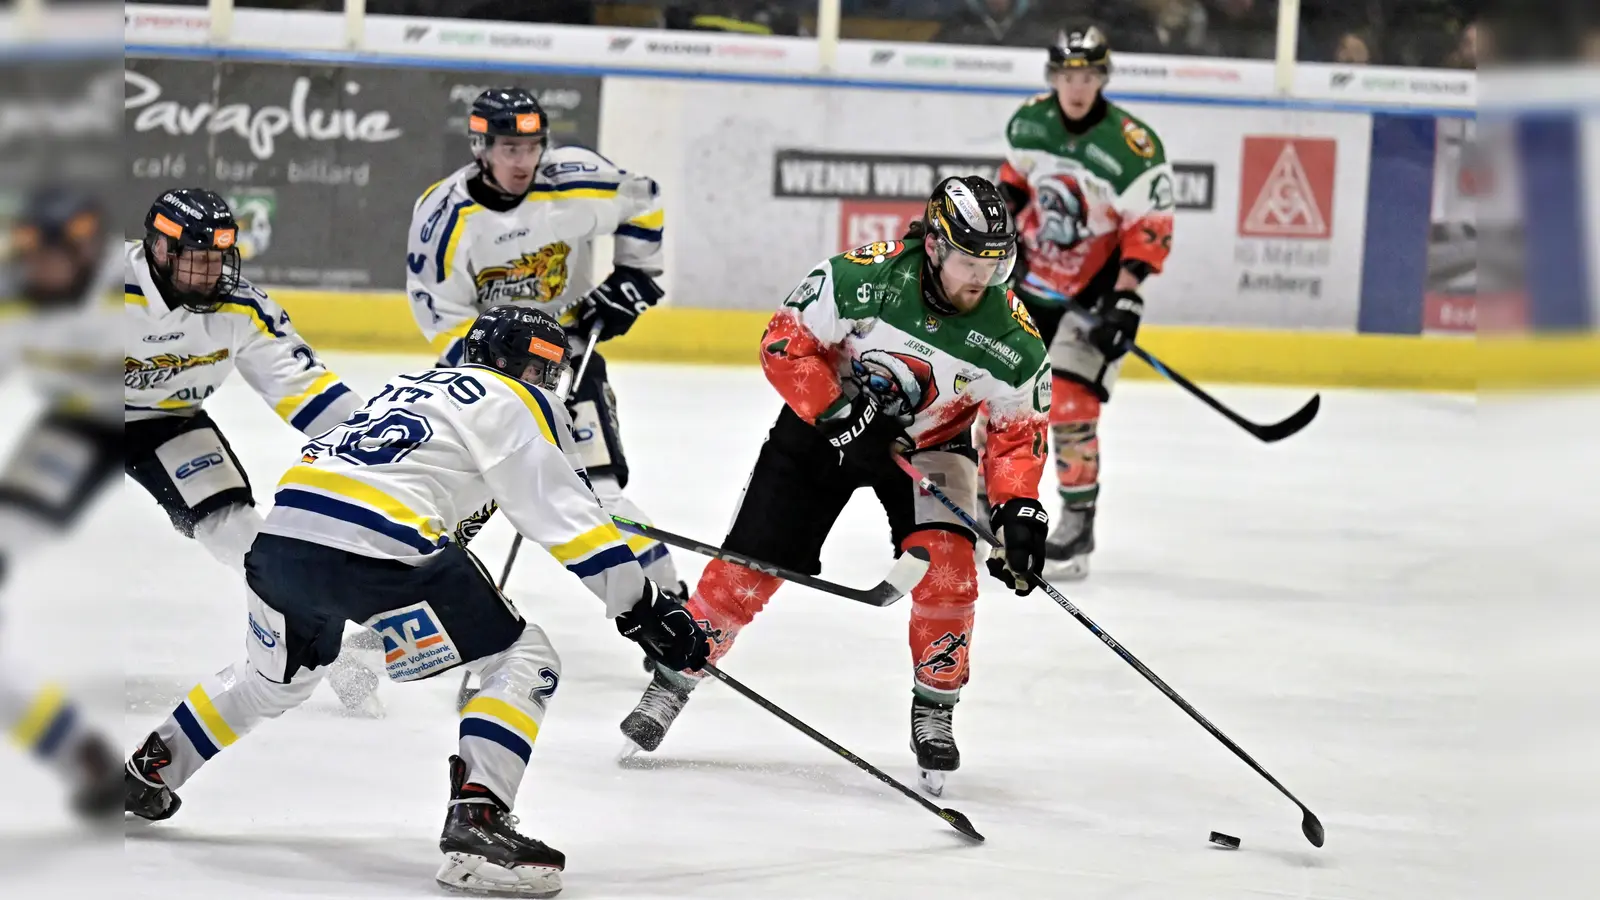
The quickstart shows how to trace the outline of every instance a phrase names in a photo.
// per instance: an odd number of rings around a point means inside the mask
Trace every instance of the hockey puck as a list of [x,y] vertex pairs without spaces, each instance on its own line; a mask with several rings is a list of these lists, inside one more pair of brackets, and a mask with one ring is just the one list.
[[1226,849],[1238,849],[1241,844],[1240,839],[1220,832],[1212,831],[1209,837],[1210,842]]

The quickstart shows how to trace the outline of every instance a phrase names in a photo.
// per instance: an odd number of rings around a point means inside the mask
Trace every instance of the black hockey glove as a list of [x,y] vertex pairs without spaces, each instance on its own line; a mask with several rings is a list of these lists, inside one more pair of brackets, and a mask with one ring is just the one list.
[[617,266],[604,282],[588,293],[579,316],[579,333],[587,334],[596,322],[602,322],[601,340],[608,340],[625,334],[641,314],[659,301],[665,295],[653,278],[642,270],[626,266]]
[[1095,321],[1086,334],[1087,342],[1101,352],[1108,362],[1117,360],[1127,352],[1130,344],[1135,340],[1144,309],[1144,303],[1137,293],[1130,291],[1121,291],[1112,293],[1098,302],[1092,312]]
[[687,610],[675,597],[665,593],[653,582],[647,579],[644,596],[632,609],[617,616],[616,623],[620,634],[644,647],[650,656],[673,670],[698,670],[706,664],[710,649],[709,641],[704,631]]
[[898,418],[885,411],[871,392],[863,390],[854,399],[848,411],[833,418],[818,421],[817,426],[831,445],[840,450],[845,462],[860,468],[871,468],[887,462],[887,458],[892,449],[908,450],[914,447]]
[[987,563],[991,575],[1005,583],[1020,596],[1028,594],[1034,586],[1028,575],[1040,575],[1043,571],[1048,520],[1047,513],[1037,499],[1015,498],[993,509],[991,516],[991,529],[1003,542],[1003,548],[994,548]]

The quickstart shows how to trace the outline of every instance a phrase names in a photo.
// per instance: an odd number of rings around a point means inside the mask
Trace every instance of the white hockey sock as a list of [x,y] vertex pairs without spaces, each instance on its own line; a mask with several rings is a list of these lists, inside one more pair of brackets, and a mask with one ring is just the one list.
[[194,529],[195,539],[217,560],[243,577],[244,573],[244,558],[253,543],[263,524],[263,517],[252,507],[232,504],[202,519]]
[[471,664],[481,677],[482,687],[478,694],[462,708],[459,730],[459,752],[467,766],[466,781],[486,787],[509,806],[513,805],[545,713],[545,706],[559,683],[560,661],[543,630],[529,623],[517,641],[500,653]]
[[177,789],[207,761],[242,737],[266,719],[275,718],[308,698],[322,677],[324,670],[299,670],[288,685],[270,681],[249,662],[241,661],[201,681],[155,730],[172,752],[172,764],[161,770],[161,777],[168,786]]

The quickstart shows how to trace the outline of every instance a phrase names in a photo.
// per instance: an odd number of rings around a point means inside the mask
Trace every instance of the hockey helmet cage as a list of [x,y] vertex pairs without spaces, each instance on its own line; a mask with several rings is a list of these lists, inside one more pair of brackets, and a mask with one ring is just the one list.
[[[167,300],[196,313],[213,312],[239,288],[241,252],[237,246],[238,224],[226,201],[216,193],[202,188],[180,188],[164,192],[150,208],[145,219],[144,251],[154,280]],[[158,243],[164,241],[167,255],[164,264],[157,264],[154,252]]]
[[[21,271],[19,289],[24,299],[42,305],[73,302],[82,298],[99,272],[108,246],[107,224],[103,207],[99,200],[86,191],[59,185],[37,187],[28,195],[11,230],[9,241],[10,252]],[[48,283],[40,281],[33,262],[48,254],[56,254],[70,263],[70,278],[64,281],[50,275]]]
[[465,355],[468,363],[489,367],[526,383],[554,390],[566,369],[568,352],[565,331],[552,316],[535,308],[510,305],[497,305],[480,314],[467,333]]
[[1017,259],[1017,232],[1001,193],[990,181],[979,176],[951,176],[940,182],[929,201],[923,223],[923,233],[933,236],[936,243],[935,265],[942,265],[950,252],[957,252],[983,260],[994,260],[997,264],[987,284],[993,286],[1008,283]]
[[1048,48],[1049,58],[1047,65],[1047,74],[1058,71],[1085,68],[1097,69],[1103,75],[1109,76],[1112,66],[1110,45],[1104,33],[1096,26],[1084,26],[1063,31],[1059,33],[1055,42]]

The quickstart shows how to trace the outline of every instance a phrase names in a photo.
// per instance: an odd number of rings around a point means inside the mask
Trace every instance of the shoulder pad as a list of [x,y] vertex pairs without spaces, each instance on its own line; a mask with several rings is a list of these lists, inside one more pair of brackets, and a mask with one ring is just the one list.
[[557,184],[572,181],[609,180],[620,180],[625,173],[619,167],[596,152],[581,146],[570,145],[553,148],[546,153],[539,171],[540,176]]

